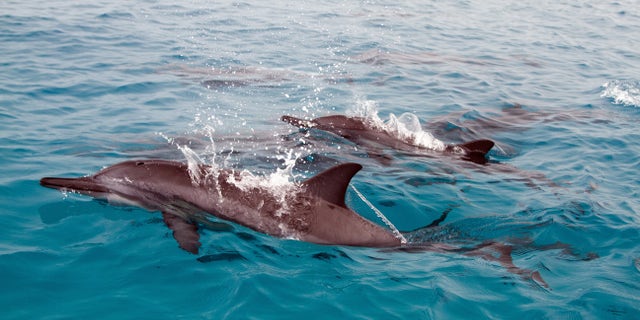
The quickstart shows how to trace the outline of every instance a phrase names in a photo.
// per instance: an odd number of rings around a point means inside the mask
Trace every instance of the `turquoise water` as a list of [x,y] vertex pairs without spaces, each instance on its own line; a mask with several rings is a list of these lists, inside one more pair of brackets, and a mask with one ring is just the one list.
[[[635,319],[640,311],[640,174],[640,40],[640,8],[635,1],[540,2],[536,1],[460,1],[399,4],[391,1],[225,2],[172,3],[163,1],[74,3],[66,1],[3,1],[0,5],[0,300],[3,319],[131,318],[142,319],[206,318],[470,318]],[[381,251],[377,249],[325,246],[273,238],[238,226],[235,232],[202,231],[203,252],[198,257],[180,250],[157,212],[109,205],[80,195],[61,193],[39,186],[41,176],[83,176],[129,158],[157,158],[186,161],[185,155],[267,175],[298,158],[292,174],[310,176],[338,162],[355,161],[365,166],[352,183],[402,231],[428,225],[448,209],[452,210],[438,230],[422,239],[449,244],[514,243],[513,264],[540,273],[549,288],[509,272],[497,262],[454,253]],[[448,144],[488,137],[496,142],[488,165],[477,165],[435,155],[417,156],[387,149],[391,163],[380,163],[349,141],[319,132],[301,133],[279,120],[281,114],[314,117],[332,114],[362,114],[383,118],[408,113],[420,119],[424,129]],[[358,213],[381,224],[372,210],[350,190],[346,202]],[[559,242],[571,245],[571,252],[543,247]]]

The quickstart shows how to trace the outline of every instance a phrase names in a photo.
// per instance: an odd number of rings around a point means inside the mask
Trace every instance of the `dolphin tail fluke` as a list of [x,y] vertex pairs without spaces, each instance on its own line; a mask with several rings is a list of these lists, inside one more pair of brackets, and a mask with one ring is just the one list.
[[283,121],[300,128],[310,128],[316,125],[311,121],[306,120],[290,116],[285,115],[281,117],[281,121]]
[[195,224],[191,223],[176,215],[164,212],[162,214],[165,223],[173,232],[173,237],[178,243],[180,248],[186,251],[197,255],[201,244],[199,241],[199,235],[197,231],[197,227]]
[[64,190],[74,191],[82,193],[107,193],[109,190],[100,184],[95,181],[92,177],[70,178],[45,177],[40,180],[40,185],[50,188]]

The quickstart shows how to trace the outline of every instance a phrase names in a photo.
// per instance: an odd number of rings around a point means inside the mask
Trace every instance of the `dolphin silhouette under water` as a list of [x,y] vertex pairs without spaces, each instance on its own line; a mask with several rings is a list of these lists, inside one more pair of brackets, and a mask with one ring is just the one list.
[[[342,115],[334,115],[321,117],[310,120],[306,120],[286,115],[283,115],[281,120],[300,128],[313,128],[333,133],[364,147],[368,150],[370,156],[383,162],[388,162],[383,153],[380,147],[389,147],[397,150],[414,153],[423,153],[427,149],[410,141],[403,140],[387,131],[383,128],[379,128],[369,123],[366,118],[358,117],[350,117]],[[455,144],[445,145],[437,150],[445,154],[458,155],[461,159],[479,164],[483,164],[487,163],[487,154],[494,145],[494,141],[483,139],[460,144]]]

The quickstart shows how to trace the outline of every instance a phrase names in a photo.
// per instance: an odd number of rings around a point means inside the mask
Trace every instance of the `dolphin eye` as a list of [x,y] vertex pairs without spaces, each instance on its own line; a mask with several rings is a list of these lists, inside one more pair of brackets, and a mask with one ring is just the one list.
[[136,162],[136,166],[141,166],[145,164],[144,162],[140,161],[138,162]]

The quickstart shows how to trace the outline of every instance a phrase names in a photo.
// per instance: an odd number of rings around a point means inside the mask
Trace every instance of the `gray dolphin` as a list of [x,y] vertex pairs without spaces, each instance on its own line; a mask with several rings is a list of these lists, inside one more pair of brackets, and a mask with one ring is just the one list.
[[[547,287],[539,272],[520,268],[514,265],[511,255],[512,246],[494,241],[485,242],[470,247],[450,245],[445,243],[418,242],[405,244],[390,231],[362,217],[347,207],[344,200],[347,187],[351,179],[363,167],[355,163],[346,163],[335,166],[297,185],[294,190],[287,190],[281,196],[256,184],[243,183],[243,176],[239,172],[223,169],[217,170],[205,165],[190,168],[186,163],[161,160],[133,160],[119,163],[101,170],[94,175],[76,178],[45,177],[40,180],[42,186],[83,194],[117,203],[139,206],[149,210],[162,212],[164,222],[173,231],[173,235],[182,249],[197,255],[200,247],[198,225],[212,225],[209,215],[240,224],[260,232],[282,238],[291,238],[314,243],[323,244],[388,248],[395,251],[418,252],[428,251],[457,253],[499,263],[510,272]],[[450,207],[441,217],[425,227],[401,234],[411,239],[439,225],[447,217]],[[550,246],[538,248],[543,250],[568,248],[563,244],[555,244]]]
[[[422,153],[425,149],[408,143],[396,137],[381,129],[375,128],[368,124],[366,119],[361,117],[350,117],[342,115],[334,115],[321,117],[310,120],[306,120],[286,115],[281,117],[281,120],[300,128],[313,128],[333,133],[338,135],[357,144],[367,148],[370,156],[383,162],[388,162],[380,147],[390,147],[397,150],[414,153]],[[483,139],[460,144],[454,144],[446,145],[443,151],[444,154],[458,155],[464,160],[480,164],[487,163],[486,155],[494,145],[494,141]]]
[[201,165],[191,170],[186,163],[160,160],[137,160],[123,162],[106,168],[93,175],[79,178],[42,178],[40,184],[46,187],[70,191],[113,202],[133,205],[154,211],[161,211],[165,222],[173,231],[174,238],[184,250],[197,254],[200,246],[197,230],[198,223],[207,223],[207,215],[212,215],[276,237],[297,239],[314,243],[374,247],[392,247],[401,245],[401,241],[389,231],[359,215],[347,207],[344,200],[347,187],[352,177],[363,167],[359,164],[348,163],[335,166],[301,183],[296,189],[281,196],[276,195],[271,191],[259,186],[242,183],[242,174],[228,170],[212,170],[210,166]]

